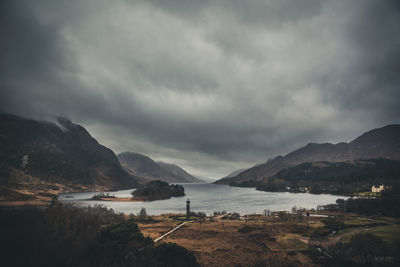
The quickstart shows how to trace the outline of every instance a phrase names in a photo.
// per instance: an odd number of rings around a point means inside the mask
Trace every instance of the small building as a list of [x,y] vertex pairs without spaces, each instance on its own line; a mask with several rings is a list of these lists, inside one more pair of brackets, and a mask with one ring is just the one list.
[[264,216],[271,216],[272,214],[272,212],[271,211],[266,209],[265,211],[264,209]]
[[381,192],[385,189],[384,185],[380,184],[382,185],[377,186],[373,185],[371,189],[371,192],[377,193]]

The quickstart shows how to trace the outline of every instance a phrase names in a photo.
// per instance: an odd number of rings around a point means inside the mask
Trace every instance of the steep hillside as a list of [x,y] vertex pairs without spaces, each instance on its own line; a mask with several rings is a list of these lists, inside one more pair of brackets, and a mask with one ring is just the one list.
[[372,186],[383,184],[386,186],[395,187],[397,188],[400,184],[400,161],[384,159],[371,159],[367,160],[360,160],[345,162],[321,162],[303,163],[291,168],[284,169],[268,179],[268,183],[263,183],[258,186],[258,189],[268,191],[284,191],[299,192],[326,193],[344,195],[351,195],[358,192],[370,192]]
[[125,152],[117,155],[121,164],[130,174],[142,177],[143,178],[148,181],[155,180],[160,180],[172,183],[199,182],[198,180],[192,176],[182,169],[175,165],[168,164],[162,163],[161,164],[156,162],[149,157],[138,153],[130,152]]
[[8,188],[28,189],[34,193],[35,188],[26,188],[34,184],[45,184],[50,187],[53,183],[59,185],[53,188],[61,187],[67,191],[91,190],[98,188],[110,189],[115,188],[131,188],[137,185],[136,178],[124,171],[113,151],[99,144],[82,126],[75,124],[64,118],[58,118],[57,122],[38,121],[0,113],[0,168],[1,186]]
[[203,182],[203,181],[193,176],[186,171],[182,168],[175,164],[172,164],[159,161],[160,162],[157,162],[159,165],[166,169],[174,175],[178,177],[182,177],[183,178],[188,182],[192,182],[194,183],[199,182]]
[[241,173],[234,177],[219,180],[215,183],[222,184],[227,184],[249,186],[256,182],[265,181],[270,177],[274,175],[279,171],[283,169],[295,166],[302,163],[309,162],[323,161],[332,162],[341,162],[360,159],[383,158],[396,160],[400,160],[400,124],[395,124],[372,130],[362,135],[349,143],[329,144],[331,143],[320,144],[310,143],[304,147],[290,153],[285,156],[279,156],[265,163],[249,169]]
[[230,173],[224,177],[222,178],[221,179],[234,177],[241,173],[242,172],[246,170],[247,169],[242,168],[244,169],[239,169]]

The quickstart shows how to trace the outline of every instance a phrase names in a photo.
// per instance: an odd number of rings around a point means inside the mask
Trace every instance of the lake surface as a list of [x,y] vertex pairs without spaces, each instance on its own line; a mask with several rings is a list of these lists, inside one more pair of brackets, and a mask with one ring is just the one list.
[[[71,193],[61,194],[59,200],[63,202],[73,203],[77,205],[87,206],[90,205],[101,204],[120,212],[137,214],[142,207],[146,208],[148,215],[155,215],[169,213],[186,213],[186,200],[189,198],[191,202],[191,210],[196,212],[200,211],[204,212],[208,215],[216,211],[236,212],[243,214],[263,213],[264,210],[278,211],[283,210],[289,211],[293,206],[305,208],[315,208],[319,205],[323,205],[335,203],[336,199],[345,197],[324,194],[318,195],[305,193],[271,192],[258,191],[253,188],[248,188],[232,187],[225,185],[219,185],[204,183],[196,184],[182,184],[185,189],[186,196],[182,197],[177,197],[166,200],[161,200],[149,202],[124,202],[96,201],[90,200],[97,192]],[[114,192],[108,192],[117,197],[131,197],[130,190],[121,190]]]

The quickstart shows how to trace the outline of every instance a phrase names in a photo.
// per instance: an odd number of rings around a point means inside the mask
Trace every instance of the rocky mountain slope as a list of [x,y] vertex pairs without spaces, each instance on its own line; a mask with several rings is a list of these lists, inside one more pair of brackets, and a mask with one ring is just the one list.
[[155,180],[160,180],[172,183],[180,183],[195,182],[199,182],[200,180],[192,176],[178,166],[173,164],[159,163],[156,162],[149,157],[138,153],[132,152],[125,152],[117,155],[121,164],[125,169],[128,172],[133,175],[139,176],[143,178],[148,181]]
[[6,114],[0,114],[0,186],[9,189],[27,190],[26,192],[34,192],[41,189],[37,187],[45,185],[49,188],[41,188],[45,193],[51,189],[56,192],[58,187],[62,191],[72,191],[123,188],[131,188],[138,185],[137,178],[127,173],[121,166],[115,154],[111,150],[97,142],[82,126],[75,124],[64,118],[58,118],[56,122],[39,121]]
[[364,159],[381,158],[396,160],[400,160],[400,124],[395,124],[372,130],[362,135],[349,143],[342,143],[334,144],[328,143],[320,144],[312,143],[308,144],[304,147],[290,153],[284,156],[279,156],[263,164],[258,165],[242,172],[234,177],[224,178],[215,182],[219,184],[225,184],[249,186],[256,182],[265,182],[271,177],[281,170],[303,163],[320,161],[333,162],[342,162],[352,160]]

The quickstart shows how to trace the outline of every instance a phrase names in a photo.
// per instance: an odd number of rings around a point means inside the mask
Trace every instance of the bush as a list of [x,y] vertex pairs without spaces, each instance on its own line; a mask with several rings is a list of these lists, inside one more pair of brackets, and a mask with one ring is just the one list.
[[146,209],[142,207],[138,215],[141,219],[143,219],[147,217],[147,213]]
[[180,267],[199,266],[192,252],[174,243],[164,243],[154,248],[154,253],[157,264],[156,266],[171,267]]
[[330,233],[334,232],[334,231],[336,232],[344,227],[344,223],[336,218],[334,217],[329,217],[322,220],[322,221],[325,225]]
[[110,225],[102,230],[100,235],[98,253],[97,257],[98,261],[98,265],[113,266],[113,265],[122,266],[130,266],[133,264],[137,266],[145,266],[152,263],[151,250],[153,246],[153,241],[147,237],[145,238],[140,231],[136,223],[132,220],[124,221],[117,224]]
[[350,250],[352,255],[360,259],[362,263],[370,264],[375,262],[377,260],[379,263],[387,254],[388,248],[382,239],[370,233],[358,233],[352,237],[348,246]]
[[365,231],[364,233],[358,233],[353,235],[348,243],[344,244],[340,242],[333,246],[329,247],[329,253],[334,256],[334,261],[337,264],[331,264],[338,267],[339,265],[346,266],[372,266],[386,264],[387,262],[386,260],[388,256],[394,257],[390,259],[391,265],[389,266],[399,266],[393,263],[399,260],[398,256],[399,254],[394,251],[391,251],[381,238]]

